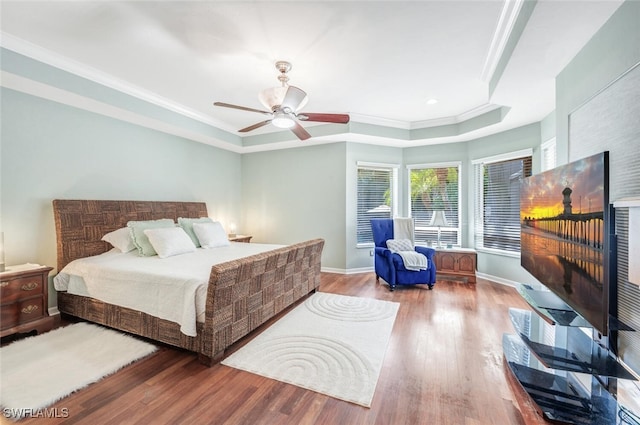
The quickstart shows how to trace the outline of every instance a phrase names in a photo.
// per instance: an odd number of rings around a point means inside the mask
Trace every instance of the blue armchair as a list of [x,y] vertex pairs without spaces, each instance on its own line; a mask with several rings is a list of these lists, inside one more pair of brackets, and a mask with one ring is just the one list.
[[387,248],[386,241],[390,239],[394,239],[394,234],[393,219],[372,219],[371,223],[375,247],[374,260],[374,264],[377,282],[381,276],[388,283],[391,291],[395,289],[396,285],[403,285],[426,284],[431,290],[436,282],[436,269],[433,257],[435,250],[428,247],[416,246],[415,250],[420,253],[424,254],[427,258],[428,269],[417,271],[407,270],[400,255],[392,252]]

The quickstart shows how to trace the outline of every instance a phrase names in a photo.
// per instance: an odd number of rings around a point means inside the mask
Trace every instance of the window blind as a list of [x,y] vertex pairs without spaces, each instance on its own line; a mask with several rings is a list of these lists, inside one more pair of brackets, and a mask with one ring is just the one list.
[[532,162],[531,155],[523,156],[519,157],[492,162],[479,162],[475,164],[475,175],[476,192],[474,206],[476,247],[511,252],[520,252],[520,180],[531,175]]
[[556,167],[557,160],[556,159],[556,139],[552,138],[546,142],[541,145],[542,151],[542,171],[550,170]]
[[393,188],[394,182],[394,168],[358,166],[357,173],[357,244],[373,243],[373,237],[371,227],[370,220],[374,218],[393,218],[394,192]]

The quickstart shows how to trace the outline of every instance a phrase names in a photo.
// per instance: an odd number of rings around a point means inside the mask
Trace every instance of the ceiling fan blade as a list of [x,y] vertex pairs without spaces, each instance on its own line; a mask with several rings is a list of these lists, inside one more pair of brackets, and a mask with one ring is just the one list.
[[306,101],[307,96],[305,92],[299,88],[293,86],[289,86],[282,102],[281,109],[288,108],[293,112],[300,108]]
[[294,127],[291,128],[291,131],[301,140],[306,140],[310,138],[311,136],[296,120]]
[[248,132],[264,126],[270,123],[271,123],[271,119],[261,122],[257,123],[242,129],[238,130],[240,132]]
[[350,118],[348,114],[341,114],[319,113],[305,113],[297,114],[298,119],[305,121],[322,122],[338,123],[345,124],[349,122]]
[[242,110],[247,111],[260,113],[265,114],[271,114],[271,112],[269,111],[260,110],[252,108],[236,105],[231,104],[222,102],[214,102],[213,104],[216,106],[224,107]]

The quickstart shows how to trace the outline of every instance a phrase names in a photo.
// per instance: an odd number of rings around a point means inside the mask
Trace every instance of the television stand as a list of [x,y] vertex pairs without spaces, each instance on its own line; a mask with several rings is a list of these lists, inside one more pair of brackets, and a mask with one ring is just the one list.
[[606,349],[602,347],[578,328],[567,328],[566,333],[566,347],[560,347],[549,345],[540,335],[548,335],[552,332],[551,326],[533,312],[514,308],[509,308],[509,314],[513,325],[521,340],[527,347],[546,368],[633,380],[637,380],[635,376]]
[[620,405],[616,400],[598,381],[595,377],[590,378],[591,392],[587,391],[570,373],[563,376],[554,370],[528,364],[523,355],[529,350],[517,336],[505,334],[503,338],[503,348],[506,361],[513,375],[535,404],[538,411],[546,420],[556,423],[562,423],[582,425],[609,425],[618,424],[619,415],[627,413],[627,409]]
[[[593,329],[591,325],[554,294],[548,291],[537,291],[526,284],[517,289],[534,311],[511,308],[509,314],[516,333],[503,335],[503,351],[506,363],[514,379],[534,403],[541,416],[553,423],[584,425],[640,424],[639,412],[632,412],[617,401],[607,388],[615,388],[618,380],[636,381],[636,376],[621,363],[617,359],[610,350],[600,345],[580,328]],[[610,321],[610,328],[633,330],[623,323]],[[621,417],[631,418],[630,422],[620,422]]]

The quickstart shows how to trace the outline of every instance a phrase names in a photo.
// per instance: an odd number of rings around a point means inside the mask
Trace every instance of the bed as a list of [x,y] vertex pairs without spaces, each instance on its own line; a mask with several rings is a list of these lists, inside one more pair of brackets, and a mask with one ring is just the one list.
[[[316,290],[320,283],[320,264],[324,239],[314,239],[212,265],[207,286],[203,320],[196,323],[196,336],[189,336],[182,332],[179,324],[141,311],[104,302],[97,299],[61,291],[57,292],[59,309],[62,313],[198,353],[201,363],[210,365],[221,360],[227,348],[275,316]],[[174,202],[95,200],[53,200],[53,206],[57,243],[57,272],[74,260],[108,253],[112,246],[101,240],[105,234],[126,226],[129,221],[188,218],[207,217],[206,203],[197,202]]]

